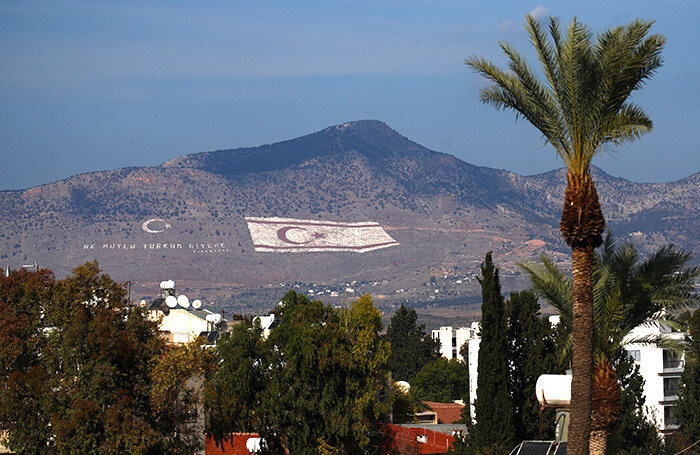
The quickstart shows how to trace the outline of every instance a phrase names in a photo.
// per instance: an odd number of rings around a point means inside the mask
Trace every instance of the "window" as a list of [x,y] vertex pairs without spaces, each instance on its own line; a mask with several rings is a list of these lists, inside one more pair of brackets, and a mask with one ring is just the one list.
[[640,362],[641,360],[641,354],[640,350],[629,350],[628,352],[629,354],[635,362]]
[[675,369],[681,367],[681,358],[680,354],[670,350],[664,348],[663,353],[663,365],[664,369]]
[[672,425],[676,425],[677,423],[676,418],[673,412],[673,406],[664,406],[664,421],[666,426]]
[[676,377],[668,377],[663,379],[664,391],[664,397],[677,396],[680,385],[680,378]]

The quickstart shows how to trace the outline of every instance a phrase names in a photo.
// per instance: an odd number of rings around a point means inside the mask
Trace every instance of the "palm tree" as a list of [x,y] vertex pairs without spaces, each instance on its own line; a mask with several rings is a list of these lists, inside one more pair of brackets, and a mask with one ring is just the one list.
[[[637,250],[628,242],[617,248],[612,237],[608,234],[599,253],[594,257],[592,278],[593,292],[593,337],[594,359],[592,421],[590,444],[591,453],[604,454],[609,433],[620,412],[620,386],[611,362],[613,355],[625,344],[637,342],[655,344],[675,348],[680,346],[662,335],[633,338],[629,333],[635,328],[644,324],[658,324],[677,325],[670,315],[682,308],[700,303],[700,297],[694,291],[694,281],[700,274],[700,267],[683,268],[691,256],[671,245],[661,248],[645,260],[641,262]],[[571,328],[574,317],[572,295],[573,281],[549,259],[543,256],[541,264],[520,264],[530,278],[534,291],[553,305],[560,313],[562,327],[566,337],[560,353],[562,359],[568,357],[572,347],[572,337]]]
[[590,425],[593,364],[592,357],[592,290],[591,275],[594,248],[601,244],[605,223],[590,170],[591,159],[609,147],[635,140],[652,129],[652,122],[641,108],[627,101],[632,92],[641,88],[662,64],[661,53],[666,39],[661,35],[647,35],[653,23],[637,20],[629,24],[604,31],[595,42],[589,27],[574,19],[563,36],[558,20],[549,19],[549,37],[535,18],[527,15],[526,28],[540,62],[545,81],[539,79],[521,55],[507,43],[501,42],[500,47],[507,56],[509,71],[504,71],[483,58],[474,56],[466,59],[465,63],[494,84],[480,92],[480,100],[499,109],[511,109],[535,126],[562,159],[568,172],[560,230],[565,241],[572,249],[573,275],[573,358],[572,399],[569,454],[577,455],[587,454]]

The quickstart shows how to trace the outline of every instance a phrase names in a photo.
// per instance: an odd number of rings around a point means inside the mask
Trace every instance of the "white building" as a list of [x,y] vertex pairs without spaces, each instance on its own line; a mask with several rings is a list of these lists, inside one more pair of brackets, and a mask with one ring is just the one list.
[[480,341],[479,331],[480,327],[478,322],[474,322],[468,327],[454,328],[450,326],[444,326],[437,330],[431,332],[432,337],[440,342],[440,352],[442,356],[448,359],[456,358],[461,361],[465,361],[460,351],[466,343],[468,346],[468,356],[470,413],[473,420],[475,416],[474,400],[476,399],[477,378],[478,370],[478,353]]
[[[150,303],[147,308],[149,320],[159,323],[158,329],[168,342],[176,344],[182,344],[191,342],[202,336],[206,339],[205,345],[213,345],[217,341],[219,332],[225,331],[232,325],[224,320],[222,314],[212,312],[202,307],[202,303],[198,299],[190,303],[187,296],[183,295],[175,296],[175,285],[173,281],[162,281],[161,286],[161,295]],[[141,305],[146,306],[146,302],[142,300]]]
[[[680,378],[685,366],[685,356],[668,349],[641,343],[629,343],[625,348],[638,365],[640,373],[644,379],[645,411],[648,418],[655,423],[658,429],[663,433],[675,430],[677,426],[673,410],[673,404],[678,398],[678,391],[680,383]],[[674,332],[668,327],[664,325],[637,326],[625,339],[629,341],[643,337],[663,336],[678,341],[684,340],[686,334],[681,332]]]
[[[660,432],[665,433],[677,428],[672,408],[677,396],[681,375],[684,369],[684,356],[676,354],[670,350],[643,343],[630,343],[624,346],[639,367],[639,371],[644,380],[645,412],[648,418],[655,423]],[[454,329],[448,326],[432,331],[432,337],[440,341],[440,353],[448,359],[455,358],[464,360],[459,352],[464,343],[468,343],[469,390],[470,396],[470,414],[474,420],[475,416],[474,401],[477,395],[478,361],[480,339],[478,322],[473,322],[470,327]],[[639,338],[661,335],[679,341],[685,340],[685,333],[673,332],[666,326],[649,325],[636,327],[625,340],[632,341]],[[558,324],[560,316],[556,315],[549,318],[552,325]]]
[[479,326],[478,322],[473,322],[470,327],[464,327],[454,328],[450,326],[444,326],[437,330],[432,330],[432,337],[440,342],[440,354],[447,359],[457,358],[458,360],[463,361],[463,357],[460,352],[463,345],[471,339],[477,337]]

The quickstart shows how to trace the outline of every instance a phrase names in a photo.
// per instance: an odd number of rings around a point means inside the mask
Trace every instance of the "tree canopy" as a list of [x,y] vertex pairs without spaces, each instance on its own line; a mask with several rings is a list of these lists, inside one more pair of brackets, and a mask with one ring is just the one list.
[[482,313],[478,362],[477,393],[475,404],[476,422],[473,431],[469,436],[469,444],[474,449],[493,450],[497,453],[508,452],[515,444],[515,421],[514,408],[509,385],[510,360],[507,333],[507,320],[498,271],[493,262],[491,252],[488,252],[481,266],[482,276],[479,280],[482,290]]
[[411,382],[415,376],[427,363],[440,357],[439,350],[439,342],[426,333],[424,324],[417,325],[418,316],[415,310],[402,305],[392,317],[387,330],[386,337],[391,346],[391,353],[389,359],[389,367],[392,373],[393,380],[397,381],[401,380]]
[[[147,319],[140,308],[128,305],[123,287],[101,272],[96,262],[88,262],[76,268],[71,276],[59,281],[47,270],[12,272],[9,277],[0,277],[0,401],[0,427],[8,431],[8,445],[19,454],[140,454],[189,451],[198,445],[198,438],[182,438],[182,428],[174,425],[182,422],[173,411],[182,408],[182,395],[173,391],[192,373],[201,372],[201,368],[183,369],[188,362],[174,362],[173,351],[168,352],[155,324]],[[178,364],[175,376],[166,373],[170,363]]]
[[463,362],[455,358],[449,360],[443,357],[441,357],[425,365],[416,375],[411,388],[411,393],[413,397],[421,401],[429,401],[445,403],[449,403],[455,400],[464,400],[467,404],[469,401],[469,373],[467,365]]
[[290,291],[283,299],[278,311],[280,325],[272,330],[267,340],[261,339],[259,330],[254,327],[236,329],[229,340],[224,340],[215,351],[222,367],[213,376],[208,388],[211,392],[209,430],[218,442],[224,440],[227,434],[237,431],[256,431],[265,439],[271,452],[314,453],[321,451],[352,454],[375,453],[387,442],[383,424],[390,411],[391,394],[388,381],[389,344],[378,335],[381,328],[380,314],[368,295],[362,297],[348,309],[338,310]]

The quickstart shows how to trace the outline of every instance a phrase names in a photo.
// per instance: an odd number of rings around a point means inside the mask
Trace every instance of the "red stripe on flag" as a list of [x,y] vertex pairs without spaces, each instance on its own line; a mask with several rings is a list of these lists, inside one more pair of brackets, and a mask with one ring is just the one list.
[[308,249],[331,248],[354,249],[361,249],[370,248],[387,245],[391,245],[398,244],[398,242],[394,241],[392,242],[386,242],[382,243],[359,246],[353,246],[331,245],[323,245],[315,246],[311,245],[289,246],[280,246],[264,245],[254,244],[253,246],[256,248],[284,249]]
[[381,227],[379,223],[371,224],[357,225],[341,224],[337,223],[321,222],[311,222],[289,221],[275,221],[259,220],[255,220],[245,219],[249,223],[265,224],[288,225],[294,225],[317,226],[335,227],[354,228]]

